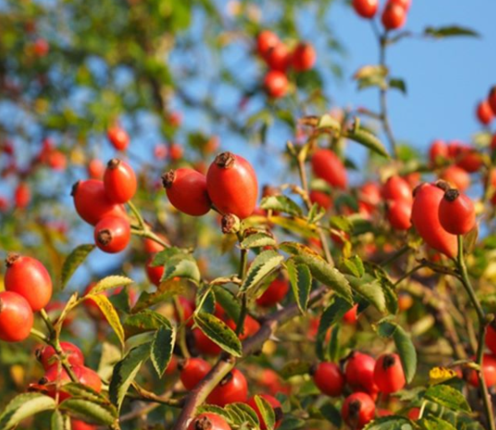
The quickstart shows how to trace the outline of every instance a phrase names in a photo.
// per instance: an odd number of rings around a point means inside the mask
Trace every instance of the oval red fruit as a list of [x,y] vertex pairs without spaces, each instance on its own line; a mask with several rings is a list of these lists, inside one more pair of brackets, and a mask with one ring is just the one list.
[[[69,342],[60,342],[60,346],[64,354],[67,358],[71,365],[84,365],[84,357],[80,349],[75,345]],[[39,360],[45,370],[57,363],[58,359],[55,349],[51,346],[47,345],[47,346],[37,349],[36,354],[37,359]]]
[[332,205],[333,204],[332,199],[329,194],[325,193],[326,192],[315,190],[311,190],[309,194],[309,198],[312,203],[315,203],[322,207],[323,209],[328,210]]
[[474,228],[476,220],[475,213],[475,208],[473,203],[469,197],[455,189],[450,189],[445,192],[444,197],[441,201],[439,207],[439,219],[442,226],[445,230],[452,234],[458,235],[462,235],[467,233]]
[[383,354],[376,362],[374,372],[374,380],[381,393],[389,394],[394,393],[402,389],[406,383],[405,377],[400,358],[397,354]]
[[477,118],[481,124],[486,125],[486,126],[490,124],[494,116],[493,112],[487,101],[488,100],[485,100],[480,102],[477,106],[476,110],[476,114]]
[[440,178],[449,183],[461,191],[465,191],[470,185],[471,180],[469,175],[467,171],[456,165],[451,165],[441,172]]
[[412,190],[408,182],[403,178],[399,176],[395,175],[390,177],[385,183],[382,188],[382,195],[385,200],[395,200],[393,201],[401,200],[407,202],[412,202],[413,200]]
[[374,17],[378,9],[379,4],[379,0],[353,0],[352,4],[355,11],[358,15],[364,18],[369,19]]
[[307,43],[301,42],[296,47],[292,55],[292,66],[295,71],[299,72],[303,72],[309,70],[313,68],[316,62],[317,55],[315,49],[311,44]]
[[316,385],[322,393],[334,397],[339,396],[342,394],[345,384],[345,379],[338,365],[331,362],[322,362],[318,364],[313,372],[313,379]]
[[490,351],[494,354],[496,354],[496,329],[491,325],[489,325],[486,332],[485,341],[486,345]]
[[378,392],[378,388],[374,380],[374,372],[376,361],[373,357],[359,352],[354,352],[349,358],[346,363],[345,372],[346,381],[354,391],[364,391],[373,396]]
[[224,418],[216,414],[207,412],[199,415],[193,419],[187,428],[187,430],[231,430],[231,428]]
[[387,209],[387,218],[392,227],[397,230],[407,230],[411,227],[411,223],[412,203],[402,200],[394,200],[389,203]]
[[492,111],[494,116],[496,116],[496,86],[493,86],[490,91],[488,95],[487,102],[490,107]]
[[289,283],[286,279],[282,278],[278,278],[271,282],[269,286],[265,291],[256,301],[257,304],[262,307],[271,307],[283,300],[287,294],[289,290]]
[[265,59],[268,67],[272,70],[276,70],[281,72],[285,72],[289,66],[291,61],[291,55],[286,45],[281,42],[270,49],[265,55]]
[[103,179],[105,191],[108,198],[115,203],[125,203],[132,199],[136,192],[137,188],[137,180],[133,169],[127,162],[114,158],[109,161],[106,168]]
[[107,130],[107,136],[109,140],[114,147],[114,148],[118,150],[123,151],[128,147],[130,139],[127,133],[122,127],[118,125],[114,125]]
[[257,40],[257,50],[259,55],[264,58],[269,51],[271,49],[279,44],[280,44],[280,40],[276,34],[268,30],[264,30],[259,33]]
[[96,430],[98,426],[90,424],[86,423],[83,421],[72,419],[71,422],[71,426],[72,430]]
[[[485,381],[488,388],[490,388],[496,385],[496,356],[489,354],[484,354],[483,357],[482,366],[483,376]],[[470,384],[475,387],[478,387],[479,385],[477,374],[475,370],[470,370],[467,379]]]
[[211,369],[211,365],[206,361],[200,358],[187,358],[184,362],[180,363],[180,379],[182,383],[186,390],[191,390],[209,373]]
[[445,163],[447,158],[449,157],[449,153],[447,143],[441,140],[436,140],[431,143],[429,150],[429,159],[432,165],[436,166]]
[[286,76],[283,72],[276,70],[270,70],[265,76],[263,83],[264,88],[269,97],[274,98],[279,98],[284,97],[287,93],[289,84],[288,80]]
[[100,220],[95,227],[94,232],[94,240],[98,248],[107,253],[117,253],[123,251],[130,242],[131,234],[129,221],[121,217],[113,217],[105,217]]
[[25,298],[15,292],[4,291],[0,293],[0,339],[7,342],[19,342],[24,340],[29,336],[34,320],[33,312],[29,304]]
[[352,394],[346,398],[343,404],[341,412],[344,421],[352,428],[358,430],[363,428],[367,424],[374,419],[375,411],[375,403],[369,395],[361,392],[357,392]]
[[236,402],[246,402],[248,393],[248,385],[245,376],[237,369],[233,369],[217,386],[210,394],[207,399],[207,403],[223,407],[228,404]]
[[334,152],[328,149],[318,149],[313,155],[311,160],[312,168],[315,176],[324,180],[332,186],[342,189],[345,189],[347,185],[347,175],[345,167],[342,162]]
[[405,24],[406,20],[407,12],[405,8],[398,4],[393,2],[388,2],[385,7],[382,14],[381,19],[383,25],[386,30],[393,30],[401,28]]

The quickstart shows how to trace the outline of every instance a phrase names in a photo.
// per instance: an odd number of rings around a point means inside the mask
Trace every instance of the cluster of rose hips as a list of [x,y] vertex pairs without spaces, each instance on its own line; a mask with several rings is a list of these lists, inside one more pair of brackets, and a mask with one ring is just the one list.
[[301,42],[291,51],[286,44],[282,42],[276,34],[269,30],[262,30],[257,37],[256,46],[257,52],[260,57],[265,63],[269,69],[264,78],[264,87],[268,95],[273,98],[278,98],[283,97],[287,94],[289,83],[287,76],[287,71],[291,68],[296,72],[303,72],[312,69],[316,61],[316,53],[314,47],[310,44],[306,42]]
[[[381,21],[386,30],[393,30],[398,29],[404,26],[411,3],[411,0],[387,0],[382,12]],[[357,14],[364,18],[369,19],[373,19],[379,9],[379,0],[353,0],[353,6]]]
[[478,119],[483,125],[488,126],[496,116],[496,86],[493,86],[490,90],[487,98],[478,104],[476,110],[476,115]]

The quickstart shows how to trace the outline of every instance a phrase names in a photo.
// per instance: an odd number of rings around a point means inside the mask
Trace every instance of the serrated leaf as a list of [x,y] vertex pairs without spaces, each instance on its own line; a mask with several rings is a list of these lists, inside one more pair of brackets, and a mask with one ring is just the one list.
[[326,212],[326,208],[325,210],[320,204],[316,203],[313,203],[311,207],[308,214],[307,219],[309,224],[314,224],[316,223],[325,216]]
[[352,227],[352,223],[351,222],[347,217],[343,216],[331,216],[329,222],[330,220],[330,226],[335,229],[340,230],[347,233],[351,232]]
[[311,363],[299,360],[293,360],[286,363],[280,371],[279,373],[282,378],[288,379],[294,376],[308,374],[310,371],[312,366]]
[[121,405],[130,386],[142,365],[150,356],[150,343],[146,343],[130,350],[128,354],[119,362],[116,365],[113,372],[109,387],[109,393],[110,401],[120,410]]
[[195,314],[194,318],[195,322],[203,333],[211,340],[219,346],[225,351],[236,357],[241,357],[242,353],[242,346],[240,341],[232,329],[221,320],[214,315],[206,313],[200,312]]
[[157,330],[161,327],[166,326],[170,326],[170,323],[166,317],[153,310],[147,309],[133,315],[129,315],[124,319],[123,324],[126,329],[126,334],[130,336],[135,334],[144,332]]
[[456,430],[456,427],[455,427],[450,423],[438,417],[432,416],[428,417],[430,418],[425,418],[420,421],[420,424],[424,430]]
[[389,87],[392,88],[397,89],[403,93],[403,94],[407,94],[407,87],[405,82],[403,79],[395,78],[390,78],[389,83]]
[[377,76],[386,77],[388,74],[388,68],[382,65],[366,65],[358,69],[353,76],[353,79],[358,80],[372,77]]
[[141,311],[146,310],[152,306],[153,306],[168,300],[175,296],[180,294],[185,290],[181,282],[172,279],[164,282],[161,282],[157,288],[157,290],[152,293],[144,292],[140,294],[138,301],[131,311],[134,314]]
[[308,266],[313,277],[320,282],[333,290],[345,300],[351,304],[353,302],[351,288],[345,276],[332,266],[317,253],[311,249],[301,244],[294,242],[285,242],[280,245],[281,250],[294,256],[295,262],[298,264],[304,264]]
[[163,375],[168,366],[172,356],[176,334],[175,329],[170,324],[167,326],[160,327],[157,331],[153,339],[151,347],[151,361],[160,378]]
[[263,198],[260,203],[260,207],[265,210],[272,210],[272,211],[285,213],[291,215],[291,216],[302,217],[303,213],[302,210],[298,204],[288,197],[283,195],[279,195],[277,196],[270,196]]
[[351,257],[343,259],[343,264],[351,275],[352,275],[356,278],[361,278],[364,274],[364,268],[363,263],[359,256],[355,255]]
[[61,289],[64,289],[67,283],[79,266],[80,266],[95,247],[95,244],[84,244],[75,248],[68,256],[65,260],[61,272]]
[[392,337],[401,360],[402,365],[407,382],[410,383],[413,379],[415,375],[417,366],[417,356],[415,348],[411,339],[410,335],[406,333],[402,327],[395,323],[389,320],[383,320],[378,325],[378,332],[381,337]]
[[71,430],[71,423],[69,417],[63,414],[60,411],[56,410],[52,413],[51,420],[51,430]]
[[84,420],[86,422],[104,425],[111,425],[117,420],[116,410],[109,404],[98,403],[83,399],[69,398],[61,403],[59,406],[60,410],[65,411],[75,418]]
[[132,284],[135,282],[130,278],[123,276],[113,275],[105,278],[101,280],[91,289],[90,294],[95,295],[103,292],[110,289],[118,287],[124,287]]
[[430,400],[440,405],[450,409],[454,411],[465,411],[470,412],[471,410],[465,398],[461,392],[452,387],[448,385],[444,385],[440,384],[428,388],[424,396],[425,398]]
[[360,128],[356,128],[350,127],[343,136],[354,141],[366,147],[372,151],[386,158],[389,158],[389,155],[385,148],[379,139],[374,135],[368,131]]
[[431,37],[438,38],[451,37],[456,36],[460,36],[479,37],[479,34],[475,31],[471,29],[463,27],[457,26],[446,26],[444,27],[437,27],[439,28],[428,27],[424,30],[424,34]]
[[225,288],[220,286],[213,286],[213,294],[214,292],[216,302],[219,303],[222,308],[233,321],[238,321],[241,310],[240,304],[232,293]]
[[110,301],[105,295],[101,294],[90,294],[84,297],[85,300],[90,300],[97,305],[116,334],[123,347],[125,342],[125,337],[124,330],[121,324],[119,316],[116,311],[114,307]]
[[23,421],[25,419],[38,413],[44,411],[56,409],[56,403],[54,399],[50,397],[37,393],[24,393],[26,394],[21,394],[13,398],[7,405],[0,415],[0,430],[8,430],[13,428]]
[[177,277],[187,279],[198,285],[201,279],[201,275],[196,261],[192,255],[188,254],[178,254],[169,259],[164,265],[164,272],[160,281],[162,283]]
[[262,232],[251,234],[244,238],[240,245],[241,248],[244,249],[256,248],[268,246],[275,246],[276,242],[274,238],[270,235]]
[[234,424],[232,417],[232,415],[226,410],[218,406],[214,405],[201,405],[198,409],[198,415],[206,412],[213,413],[220,416],[225,419],[228,423],[229,424]]
[[320,411],[324,418],[332,424],[337,428],[341,428],[342,424],[341,412],[334,405],[330,403],[327,403],[320,407]]
[[263,396],[255,395],[254,399],[260,414],[267,430],[273,430],[275,425],[276,419],[274,410],[272,406]]
[[240,426],[240,425],[248,423],[249,425],[259,427],[259,420],[257,415],[255,411],[251,407],[244,403],[234,402],[226,405],[225,409],[230,413],[233,418],[236,417],[234,424]]
[[351,276],[346,276],[346,277],[354,291],[363,297],[374,306],[383,314],[386,310],[386,300],[383,289],[379,281],[375,280],[369,276],[365,276],[361,279]]
[[298,307],[303,314],[307,309],[310,292],[312,284],[312,278],[310,270],[307,265],[299,264],[295,264],[294,260],[290,259],[286,262],[286,267],[294,296],[296,300]]
[[328,114],[324,114],[319,118],[318,123],[316,128],[320,130],[328,130],[332,132],[339,132],[341,128],[341,126],[340,122],[330,115]]
[[339,357],[339,341],[340,325],[336,325],[334,329],[333,329],[331,333],[331,337],[329,343],[329,349],[328,347],[330,361],[335,362],[337,362]]
[[393,415],[394,416],[390,416],[378,418],[368,424],[364,428],[364,430],[413,430],[416,428],[412,422],[412,421],[407,418]]
[[163,266],[165,264],[173,257],[179,255],[186,255],[189,253],[185,250],[180,248],[174,247],[170,247],[158,252],[154,255],[152,260],[150,264],[153,267]]
[[245,292],[253,289],[261,283],[265,277],[266,277],[279,267],[280,263],[285,259],[275,251],[269,250],[262,252],[256,257],[251,265],[241,286],[239,291]]
[[71,395],[73,397],[84,398],[84,399],[96,402],[107,402],[106,398],[91,388],[85,385],[80,383],[70,382],[60,387],[60,390]]

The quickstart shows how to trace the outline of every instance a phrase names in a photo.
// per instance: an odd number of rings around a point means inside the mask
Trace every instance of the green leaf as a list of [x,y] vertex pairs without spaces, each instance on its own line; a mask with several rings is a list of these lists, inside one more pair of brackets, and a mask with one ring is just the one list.
[[174,247],[170,247],[156,253],[153,258],[151,265],[153,267],[163,266],[165,264],[173,257],[179,255],[186,255],[189,253],[185,250],[180,248]]
[[156,253],[152,262],[152,266],[164,266],[164,273],[160,282],[164,282],[172,279],[176,277],[187,279],[198,285],[201,277],[199,269],[195,259],[188,251],[179,248],[171,247]]
[[168,366],[172,356],[176,334],[175,329],[169,324],[168,326],[164,326],[158,329],[153,339],[151,347],[151,361],[160,378],[163,375]]
[[320,282],[329,287],[333,290],[345,300],[351,304],[353,302],[351,288],[345,276],[332,266],[317,253],[311,249],[301,244],[293,242],[285,242],[280,245],[280,249],[283,251],[293,255],[296,263],[307,265],[313,277]]
[[407,418],[393,415],[394,416],[390,416],[378,418],[368,424],[364,428],[364,430],[413,430],[416,428],[412,422],[412,421]]
[[377,331],[381,337],[392,337],[400,357],[407,382],[410,383],[413,379],[415,375],[417,366],[417,356],[415,348],[411,339],[410,335],[406,333],[402,327],[388,319],[386,319],[379,322]]
[[213,286],[213,294],[214,292],[216,302],[219,303],[222,308],[233,321],[238,321],[241,310],[240,304],[239,303],[231,292],[225,288],[221,286]]
[[275,246],[276,242],[273,236],[263,232],[256,232],[258,233],[251,234],[244,238],[240,245],[241,248],[244,249],[256,248],[268,246]]
[[293,360],[286,363],[280,371],[279,373],[282,378],[288,379],[294,376],[301,375],[309,374],[312,366],[311,363],[299,360]]
[[103,292],[110,289],[118,287],[124,287],[133,284],[134,282],[133,280],[127,277],[123,276],[112,275],[105,278],[101,280],[91,289],[90,294],[95,295]]
[[322,406],[321,405],[320,411],[326,420],[330,422],[334,426],[337,428],[341,428],[342,424],[341,412],[331,403],[327,403]]
[[84,244],[75,248],[68,256],[65,260],[61,272],[61,289],[64,289],[67,283],[77,269],[84,261],[91,252],[96,246],[93,244]]
[[386,309],[386,300],[383,289],[379,281],[375,280],[371,277],[367,275],[360,279],[348,275],[346,277],[354,291],[355,291],[363,297],[369,302],[377,308],[381,313],[385,313]]
[[307,219],[307,220],[309,224],[313,224],[317,223],[320,219],[324,217],[326,213],[326,211],[320,204],[316,203],[314,203],[311,207],[308,214]]
[[[429,418],[425,418],[420,421],[420,424],[424,430],[456,430],[456,427],[455,427],[450,423],[438,417],[433,416],[429,416]],[[460,428],[466,428],[464,427],[466,426],[462,427]]]
[[330,217],[330,226],[335,229],[343,231],[343,232],[350,233],[352,229],[352,224],[350,220],[346,217],[341,215],[337,215]]
[[259,411],[261,417],[266,426],[267,430],[273,430],[275,425],[276,419],[273,407],[266,399],[256,394],[254,398]]
[[251,426],[259,427],[259,420],[257,415],[255,411],[251,407],[244,403],[234,402],[226,405],[225,410],[229,413],[233,420],[233,424],[240,426],[247,423]]
[[267,250],[262,252],[254,259],[240,288],[240,291],[245,292],[255,288],[257,286],[269,275],[278,268],[280,264],[284,259],[284,257],[280,255],[275,251],[271,250]]
[[443,27],[437,27],[439,28],[428,27],[424,30],[424,34],[431,37],[437,38],[441,38],[459,36],[480,37],[479,33],[471,29],[458,26],[447,26]]
[[121,405],[130,386],[142,365],[150,356],[150,344],[146,343],[130,350],[128,354],[120,361],[116,365],[113,372],[109,387],[109,396],[112,403],[120,410]]
[[52,410],[56,408],[56,401],[50,397],[37,393],[26,393],[18,395],[11,400],[2,412],[0,416],[0,430],[8,430],[14,428],[25,419],[43,411]]
[[361,278],[364,274],[365,273],[364,266],[362,261],[358,255],[351,256],[353,257],[343,259],[343,264],[350,273],[352,275],[356,278]]
[[332,362],[337,362],[339,357],[340,348],[339,347],[339,341],[340,325],[336,325],[334,329],[332,330],[331,335],[331,339],[330,337],[328,352],[329,350],[329,357]]
[[70,382],[60,387],[60,390],[71,395],[73,397],[84,398],[84,399],[96,402],[105,402],[107,401],[105,397],[91,388],[85,385],[80,383]]
[[352,77],[357,81],[359,89],[362,89],[374,86],[381,88],[386,88],[386,78],[388,74],[388,68],[382,65],[367,65],[360,68]]
[[142,292],[139,297],[138,301],[131,311],[132,313],[136,313],[145,310],[149,309],[150,307],[166,301],[177,295],[181,294],[184,290],[183,283],[172,280],[170,280],[165,282],[161,282],[156,291],[152,292],[153,293]]
[[170,323],[166,317],[153,310],[147,309],[133,315],[128,316],[123,322],[124,326],[131,328],[133,332],[140,333],[157,330],[164,326],[170,326]]
[[407,93],[407,87],[405,82],[403,79],[395,78],[390,78],[389,83],[389,87],[392,88],[397,89],[401,92],[406,95]]
[[385,148],[379,139],[374,135],[370,132],[360,128],[356,128],[350,127],[344,135],[344,136],[366,147],[372,151],[386,158],[389,158],[389,155]]
[[330,115],[329,114],[325,114],[320,117],[320,118],[317,125],[317,129],[329,131],[334,133],[335,132],[339,132],[341,128],[341,126],[340,122]]
[[233,418],[231,414],[226,410],[218,406],[214,405],[205,405],[205,404],[198,407],[198,415],[206,412],[213,413],[220,416],[225,419],[228,423],[229,424],[234,424]]
[[299,309],[303,314],[307,309],[308,301],[312,283],[312,277],[308,266],[301,264],[295,264],[294,259],[289,259],[286,263],[286,267],[292,289],[294,295]]
[[111,405],[98,402],[93,402],[85,399],[69,398],[61,403],[59,406],[60,410],[67,412],[72,416],[90,423],[105,425],[111,425],[116,421],[117,417],[115,408]]
[[263,198],[260,203],[260,207],[265,210],[272,210],[278,212],[286,213],[290,215],[298,217],[302,217],[303,213],[302,210],[298,204],[288,197],[283,195],[279,195],[277,196],[270,196]]
[[462,393],[454,388],[448,385],[439,384],[434,386],[429,387],[424,395],[426,399],[429,399],[436,403],[440,405],[448,408],[455,411],[466,411],[470,413],[471,409]]
[[55,410],[52,415],[51,418],[51,430],[71,430],[71,424],[70,420],[68,416],[64,415],[59,411]]
[[124,330],[122,326],[117,312],[112,304],[106,296],[102,294],[90,294],[84,297],[85,300],[90,300],[97,305],[116,334],[123,347],[125,342],[125,337]]
[[194,318],[195,322],[203,333],[211,340],[218,345],[225,351],[236,357],[241,357],[242,353],[242,346],[240,341],[232,329],[229,327],[221,320],[212,314],[200,312],[195,314]]

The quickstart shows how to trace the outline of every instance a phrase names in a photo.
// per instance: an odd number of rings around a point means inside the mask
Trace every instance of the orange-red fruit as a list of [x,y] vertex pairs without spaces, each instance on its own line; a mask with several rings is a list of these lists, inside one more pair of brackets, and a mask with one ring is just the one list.
[[199,415],[194,419],[191,422],[187,428],[187,430],[231,430],[231,428],[224,418],[216,414],[207,412]]
[[[482,371],[484,379],[488,388],[490,388],[496,385],[496,356],[489,354],[484,354],[483,358]],[[479,386],[476,370],[471,370],[468,375],[468,381],[472,386],[477,387]]]
[[31,200],[31,191],[29,185],[23,182],[19,183],[14,192],[14,199],[15,207],[19,209],[25,209],[29,204]]
[[345,373],[346,380],[353,391],[364,391],[374,396],[378,391],[378,388],[374,380],[374,372],[376,361],[373,357],[359,352],[356,352],[351,355],[346,364]]
[[[76,365],[83,366],[84,364],[84,357],[80,349],[75,345],[69,342],[60,342],[60,346],[64,354],[67,358],[69,362],[72,366]],[[55,349],[51,346],[45,346],[37,349],[36,354],[37,359],[39,360],[45,370],[57,363],[58,359]]]
[[[264,394],[258,395],[266,400],[273,408],[276,420],[274,427],[276,430],[280,425],[283,417],[282,406],[280,402],[274,397],[270,395]],[[260,425],[260,430],[266,430],[267,427],[258,407],[255,400],[254,396],[247,401],[247,403],[256,413],[259,419]]]
[[76,211],[83,220],[92,225],[96,225],[102,218],[111,216],[126,217],[124,209],[119,205],[114,203],[107,197],[103,181],[91,179],[77,182],[73,187],[71,195],[73,196]]
[[485,341],[486,345],[490,351],[494,354],[496,354],[496,329],[491,325],[489,325],[486,332]]
[[14,292],[24,297],[28,302],[34,312],[38,311],[46,306],[50,301],[52,294],[52,282],[49,273],[41,262],[33,258],[16,254],[10,254],[6,260],[7,269],[5,275],[4,283],[6,291]]
[[[62,366],[57,363],[47,369],[44,376],[40,382],[40,384],[46,386],[48,395],[55,398],[57,392],[59,387],[71,381],[70,377]],[[73,365],[72,369],[77,379],[81,384],[85,385],[99,393],[101,391],[102,385],[101,380],[97,373],[91,369],[80,365]],[[62,401],[70,397],[69,393],[60,392],[59,397],[59,401]]]
[[0,339],[7,342],[19,342],[24,340],[30,335],[30,331],[33,325],[34,319],[33,312],[29,304],[25,298],[15,292],[4,291],[0,293]]
[[208,374],[211,369],[211,365],[206,361],[200,358],[187,358],[180,366],[180,379],[183,385],[187,390],[191,390]]
[[407,416],[409,419],[414,421],[419,419],[420,415],[420,408],[413,408],[411,409],[410,409],[407,415]]
[[345,189],[347,185],[347,175],[345,167],[342,162],[334,152],[328,149],[318,149],[313,155],[311,161],[313,172],[315,176],[324,180],[332,186],[342,189]]
[[326,193],[321,191],[316,190],[312,190],[309,194],[309,198],[312,203],[315,203],[322,207],[323,209],[328,210],[332,205],[332,199],[329,194]]
[[178,210],[186,214],[193,216],[200,216],[204,215],[210,210],[211,204],[210,198],[207,189],[207,178],[201,173],[193,169],[187,168],[180,168],[175,170],[171,170],[162,176],[162,180],[168,197],[172,205]]
[[98,426],[90,424],[86,423],[83,421],[72,419],[71,422],[71,426],[72,430],[96,430]]
[[404,178],[395,175],[390,177],[382,187],[382,195],[385,200],[399,200],[407,202],[413,202],[412,190],[408,182]]
[[480,123],[484,125],[489,125],[492,120],[494,116],[494,114],[486,99],[485,100],[480,102],[477,106],[476,111],[476,115]]
[[440,140],[436,140],[432,142],[432,143],[429,149],[429,159],[432,165],[437,165],[442,164],[446,161],[449,156],[448,145],[444,141]]
[[259,55],[264,58],[271,49],[281,43],[277,35],[272,32],[268,30],[263,30],[265,31],[260,32],[257,38],[257,50]]
[[283,72],[276,70],[270,70],[265,76],[263,83],[264,88],[269,97],[274,98],[279,98],[284,97],[287,93],[289,84],[288,80],[286,76]]
[[390,3],[394,3],[399,5],[402,6],[407,12],[410,8],[411,4],[411,0],[389,0]]
[[210,394],[207,399],[207,403],[223,407],[228,404],[236,402],[246,402],[248,393],[248,385],[245,376],[237,369],[233,369],[217,386]]
[[346,312],[343,316],[343,322],[344,322],[351,325],[356,324],[358,318],[357,316],[358,308],[358,304],[356,304]]
[[108,198],[115,203],[125,203],[132,199],[136,192],[137,188],[137,181],[135,173],[132,167],[127,162],[114,158],[108,162],[103,178],[105,191]]
[[423,183],[415,189],[415,196],[412,209],[412,222],[418,233],[429,246],[449,257],[454,258],[457,253],[457,240],[456,236],[449,233],[442,227],[439,218],[439,206],[444,195],[444,190],[433,184]]
[[153,255],[147,260],[146,267],[145,265],[147,276],[150,282],[155,285],[158,286],[160,285],[160,281],[163,275],[164,271],[164,267],[162,266],[152,266],[151,264],[153,260],[154,256]]
[[286,45],[281,42],[270,49],[265,55],[265,59],[268,66],[270,70],[276,70],[281,72],[285,72],[289,66],[291,61],[291,55]]
[[406,381],[400,358],[397,354],[385,354],[377,359],[374,371],[374,380],[381,393],[389,394],[394,393],[402,389],[405,385]]
[[315,49],[311,44],[302,42],[298,44],[293,52],[292,57],[292,66],[295,71],[299,72],[303,72],[309,70],[313,68],[316,62],[316,57],[317,57]]
[[345,384],[345,379],[338,365],[331,362],[322,362],[318,364],[313,373],[313,379],[316,385],[322,393],[334,397],[339,396],[342,394]]
[[195,328],[192,332],[193,334],[195,347],[198,352],[203,355],[216,356],[220,354],[222,350],[219,345],[218,345],[205,335],[199,328]]
[[471,180],[468,172],[462,168],[456,165],[451,165],[441,172],[440,178],[448,182],[456,188],[461,191],[465,191],[470,185]]
[[487,100],[487,102],[490,107],[492,111],[494,116],[496,116],[496,86],[493,86],[490,91]]
[[92,159],[89,163],[87,167],[87,172],[90,178],[100,180],[102,179],[105,171],[105,166],[103,162],[101,160],[97,159]]
[[388,2],[385,7],[382,14],[381,19],[383,25],[386,30],[393,30],[401,28],[405,24],[407,12],[405,8],[398,4],[393,2]]
[[368,213],[371,213],[377,206],[381,201],[381,190],[378,184],[374,182],[367,182],[362,185],[359,190],[359,203],[365,206]]
[[395,200],[388,203],[387,214],[387,218],[392,227],[397,230],[408,230],[411,226],[412,203],[402,200]]
[[123,128],[118,125],[113,125],[115,126],[110,127],[107,132],[107,136],[109,140],[114,147],[114,148],[118,150],[123,151],[128,147],[130,139],[128,134]]
[[223,214],[233,214],[242,219],[250,216],[255,208],[258,194],[258,183],[256,174],[250,163],[242,157],[229,152],[225,152],[218,155],[212,164],[211,164],[207,173],[207,185],[208,193],[212,202],[219,211]]
[[455,189],[450,189],[445,192],[444,197],[441,201],[439,207],[439,219],[442,226],[445,230],[452,234],[458,235],[462,235],[468,232],[474,228],[476,219],[475,214],[475,209],[473,203],[469,197]]
[[353,429],[360,430],[367,424],[374,419],[375,411],[375,405],[373,399],[367,394],[362,392],[358,392],[352,394],[346,398],[343,404],[341,412],[343,420]]
[[378,9],[379,4],[379,0],[353,0],[352,4],[354,9],[357,14],[364,18],[369,19],[374,17]]
[[131,236],[130,224],[127,220],[121,217],[105,217],[100,220],[95,227],[94,236],[95,243],[99,249],[107,253],[117,253],[123,251],[129,243]]
[[287,294],[289,290],[289,284],[287,280],[283,278],[279,278],[274,280],[260,297],[256,301],[257,304],[262,307],[271,307],[283,300]]

